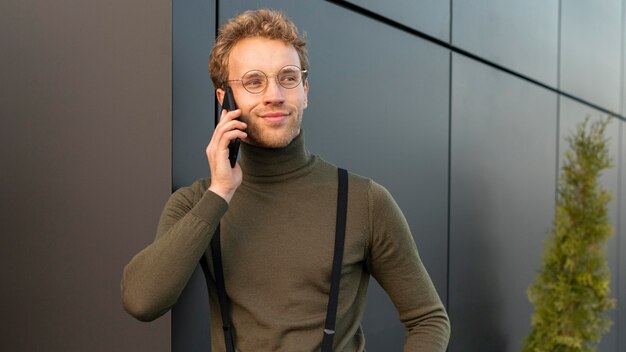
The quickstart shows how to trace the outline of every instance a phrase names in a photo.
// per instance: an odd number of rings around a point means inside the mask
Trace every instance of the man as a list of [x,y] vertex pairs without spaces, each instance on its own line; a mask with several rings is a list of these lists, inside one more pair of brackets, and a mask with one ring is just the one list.
[[[226,88],[231,87],[239,109],[222,113],[206,152],[212,176],[175,192],[165,206],[158,227],[156,240],[132,259],[124,270],[122,285],[124,307],[130,314],[143,321],[153,320],[166,312],[174,305],[202,256],[212,257],[209,245],[220,223],[221,253],[225,286],[229,300],[235,347],[241,351],[320,351],[329,297],[334,245],[338,185],[337,168],[306,151],[301,124],[309,87],[307,78],[308,60],[305,42],[292,22],[282,13],[268,10],[247,11],[232,19],[221,28],[209,61],[209,68],[219,102],[223,102]],[[369,277],[374,276],[390,296],[407,330],[406,351],[445,351],[449,336],[449,322],[444,308],[421,261],[404,217],[389,193],[381,186],[366,178],[349,173],[348,207],[333,351],[365,351],[365,339],[360,324],[364,309]],[[211,264],[210,295],[212,350],[224,351],[224,334],[221,328],[221,311],[214,277],[215,269]],[[241,160],[233,167],[229,164],[228,143],[241,138]]]

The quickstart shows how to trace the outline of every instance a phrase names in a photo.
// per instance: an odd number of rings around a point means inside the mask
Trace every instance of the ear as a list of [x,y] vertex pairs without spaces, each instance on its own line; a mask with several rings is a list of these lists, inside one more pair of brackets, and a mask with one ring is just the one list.
[[304,95],[304,109],[306,109],[308,105],[308,89],[309,91],[308,79],[305,79],[304,83],[303,81]]
[[220,105],[222,105],[225,93],[224,89],[218,88],[216,90],[216,96],[218,101]]

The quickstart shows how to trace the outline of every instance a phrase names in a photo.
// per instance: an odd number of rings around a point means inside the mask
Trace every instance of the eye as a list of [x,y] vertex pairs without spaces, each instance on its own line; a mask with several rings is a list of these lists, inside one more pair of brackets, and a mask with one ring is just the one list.
[[255,79],[247,79],[243,81],[244,86],[250,88],[255,88],[263,86],[263,80],[262,80],[258,78],[253,78]]
[[284,74],[280,76],[280,81],[283,82],[288,83],[297,81],[297,76],[294,74],[290,73],[288,74]]
[[261,89],[265,86],[266,82],[266,78],[265,77],[262,73],[254,72],[243,77],[242,82],[245,88],[252,89]]

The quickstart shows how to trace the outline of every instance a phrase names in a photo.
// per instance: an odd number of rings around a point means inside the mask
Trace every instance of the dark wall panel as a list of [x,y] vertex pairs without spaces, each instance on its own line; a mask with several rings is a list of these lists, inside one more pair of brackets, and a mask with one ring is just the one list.
[[347,0],[349,2],[391,19],[404,25],[425,33],[446,42],[450,42],[450,2],[437,0],[396,0],[392,2],[372,0]]
[[[173,1],[172,15],[173,27],[172,34],[173,38],[172,116],[172,165],[172,188],[176,189],[191,184],[196,180],[209,175],[208,163],[205,151],[213,131],[215,108],[215,93],[208,71],[208,57],[215,38],[216,1],[194,0],[192,1]],[[204,277],[199,265],[172,311],[172,351],[210,351],[210,334],[208,296]]]
[[151,324],[140,323],[125,313],[121,305],[120,284],[122,269],[132,256],[153,240],[160,211],[170,192],[171,25],[169,1],[56,1],[1,1],[0,6],[0,114],[2,121],[0,132],[0,221],[2,228],[0,239],[0,275],[3,279],[0,301],[2,324],[0,351],[169,351],[170,323],[167,317]]
[[625,256],[626,250],[626,216],[626,192],[623,190],[626,185],[626,170],[623,169],[626,164],[626,152],[624,152],[624,136],[626,136],[626,123],[620,121],[620,147],[617,159],[620,163],[619,171],[620,173],[620,194],[615,198],[619,203],[619,220],[618,227],[616,231],[618,248],[617,265],[617,269],[613,272],[612,277],[617,290],[614,294],[617,299],[617,319],[613,328],[617,336],[617,347],[616,351],[623,351],[626,347],[626,303],[622,297],[626,297],[626,260]]
[[[609,205],[609,214],[615,233],[610,239],[606,248],[609,265],[612,276],[611,288],[613,297],[618,297],[618,282],[617,278],[618,270],[619,244],[618,212],[620,199],[619,194],[619,168],[616,166],[602,172],[601,182],[608,192],[614,195],[614,199]],[[559,165],[563,165],[565,151],[569,149],[569,146],[565,139],[576,131],[576,126],[589,116],[591,122],[607,116],[594,109],[567,98],[560,97],[559,126]],[[609,151],[616,163],[620,160],[619,151],[621,122],[615,118],[607,128],[605,134],[609,141]],[[603,336],[599,349],[601,351],[618,351],[617,347],[618,325],[614,325],[610,332]],[[617,311],[613,310],[608,315],[615,323],[617,320]]]
[[173,35],[172,120],[173,166],[172,170],[173,184],[174,189],[191,184],[197,179],[208,175],[209,169],[205,151],[213,131],[215,107],[215,95],[213,86],[208,73],[208,57],[215,38],[215,0],[193,0],[191,1],[173,1]]
[[620,90],[621,49],[622,35],[622,0],[604,0],[602,1],[561,1],[561,36],[560,89],[574,95],[615,112],[619,112]]
[[171,351],[176,352],[188,351],[192,352],[199,351],[211,351],[210,318],[208,295],[205,277],[199,264],[172,310],[171,318],[172,326],[172,332]]
[[451,142],[450,258],[449,311],[453,326],[450,351],[487,351],[499,352],[520,350],[520,341],[529,331],[531,308],[525,293],[539,266],[542,246],[553,217],[556,155],[556,115],[557,101],[556,94],[460,56],[453,55]]
[[622,17],[622,31],[621,29],[622,35],[622,55],[621,59],[622,65],[622,83],[621,87],[622,91],[622,99],[621,112],[622,116],[626,116],[626,0],[622,0],[622,8],[623,12]]
[[479,1],[465,0],[454,0],[453,6],[452,44],[458,47],[524,75],[554,87],[557,85],[558,35],[559,1],[534,0],[527,1],[505,0],[483,0]]
[[[626,297],[626,194],[626,140],[626,122],[620,121],[620,133],[619,158],[617,158],[620,164],[620,191],[619,198],[620,204],[618,217],[619,217],[619,237],[618,241],[619,247],[619,253],[617,263],[617,270],[613,276],[617,280],[618,290],[616,296],[618,298],[617,307],[617,320],[614,329],[617,329],[617,351],[621,351],[626,349],[626,300],[622,297]],[[622,39],[622,54],[621,58],[622,66],[622,77],[621,88],[622,92],[621,111],[622,116],[626,116],[626,0],[622,4],[622,10],[623,10],[621,27]]]

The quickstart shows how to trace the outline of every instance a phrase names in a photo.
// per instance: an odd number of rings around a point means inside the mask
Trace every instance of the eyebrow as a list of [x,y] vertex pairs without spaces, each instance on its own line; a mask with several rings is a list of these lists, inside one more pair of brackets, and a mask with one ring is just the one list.
[[263,72],[259,70],[251,70],[244,74],[244,76],[259,76],[263,75]]

